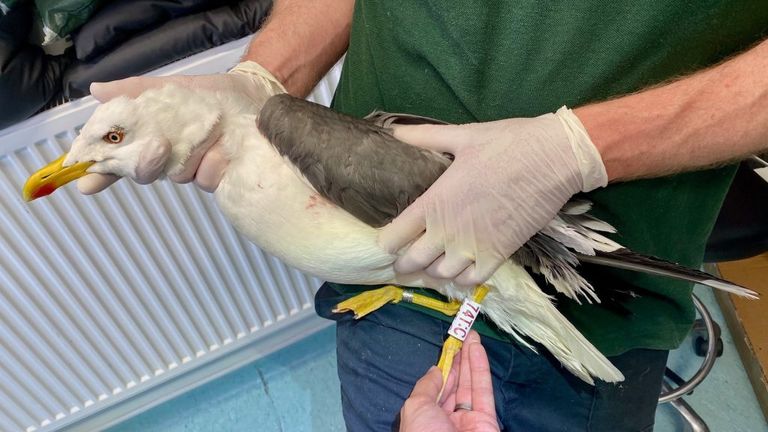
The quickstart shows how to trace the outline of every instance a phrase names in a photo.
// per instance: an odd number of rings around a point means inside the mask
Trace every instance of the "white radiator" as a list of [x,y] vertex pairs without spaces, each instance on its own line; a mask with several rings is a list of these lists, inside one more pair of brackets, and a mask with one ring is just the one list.
[[[190,185],[180,186],[166,181],[143,187],[126,180],[93,197],[82,197],[72,185],[32,204],[23,203],[20,192],[27,175],[65,151],[97,104],[91,97],[57,107],[0,133],[0,359],[0,431],[53,431],[68,427],[78,430],[94,430],[149,407],[188,388],[281,347],[327,324],[313,314],[312,297],[320,282],[286,266],[241,238],[219,212],[211,196]],[[160,69],[152,75],[215,73],[235,65],[247,41],[240,40]],[[320,103],[329,103],[341,68],[337,66],[312,95]]]

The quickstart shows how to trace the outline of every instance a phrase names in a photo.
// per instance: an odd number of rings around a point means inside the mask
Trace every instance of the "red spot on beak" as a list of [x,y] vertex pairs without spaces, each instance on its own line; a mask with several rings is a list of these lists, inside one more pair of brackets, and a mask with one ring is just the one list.
[[42,185],[33,193],[32,198],[35,199],[42,197],[47,196],[51,194],[56,190],[55,186],[49,183]]

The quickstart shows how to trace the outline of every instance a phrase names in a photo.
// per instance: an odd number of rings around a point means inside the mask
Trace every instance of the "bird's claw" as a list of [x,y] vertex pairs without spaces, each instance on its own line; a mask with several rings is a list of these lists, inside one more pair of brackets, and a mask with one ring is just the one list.
[[384,287],[363,292],[357,295],[337,304],[335,309],[333,309],[333,313],[341,313],[351,311],[355,314],[355,319],[358,319],[380,308],[388,303],[397,303],[401,301],[403,297],[403,289],[392,285],[389,285]]

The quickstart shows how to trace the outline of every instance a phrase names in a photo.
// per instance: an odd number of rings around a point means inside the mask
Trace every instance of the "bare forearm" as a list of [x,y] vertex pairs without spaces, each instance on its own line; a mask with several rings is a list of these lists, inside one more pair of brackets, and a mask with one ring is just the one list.
[[354,0],[276,0],[269,18],[267,22],[251,43],[243,58],[245,60],[254,60],[271,72],[285,86],[289,93],[302,97],[306,96],[320,79],[343,54],[348,46]]
[[741,158],[768,148],[768,49],[768,40],[720,65],[669,84],[613,100],[585,106],[575,110],[602,156],[610,181],[659,176],[670,173],[701,168]]

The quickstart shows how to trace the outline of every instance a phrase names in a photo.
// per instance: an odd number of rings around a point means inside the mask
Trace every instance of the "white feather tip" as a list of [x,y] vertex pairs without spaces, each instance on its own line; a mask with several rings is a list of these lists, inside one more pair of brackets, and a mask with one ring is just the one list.
[[710,287],[735,294],[744,297],[752,299],[759,299],[759,294],[752,290],[728,282],[715,280],[711,279],[707,279],[700,282],[700,283]]

